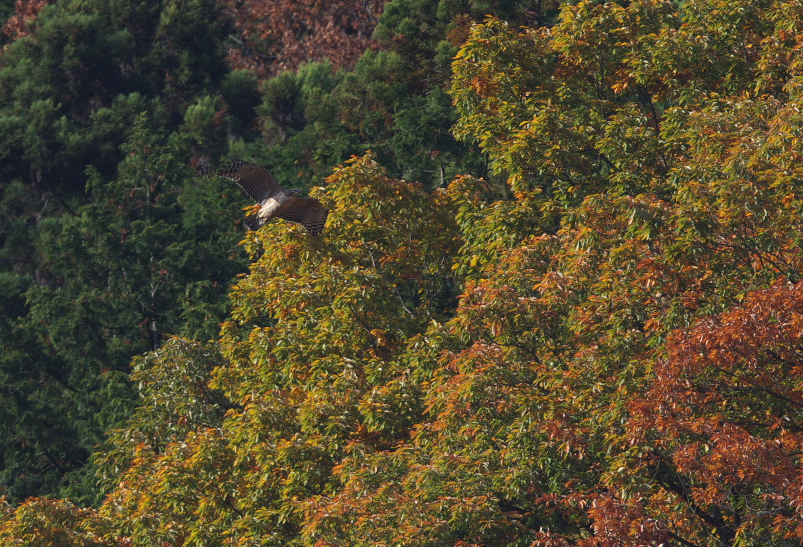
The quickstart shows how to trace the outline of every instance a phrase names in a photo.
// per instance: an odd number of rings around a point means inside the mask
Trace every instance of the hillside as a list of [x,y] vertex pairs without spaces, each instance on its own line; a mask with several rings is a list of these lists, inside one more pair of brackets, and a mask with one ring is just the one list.
[[[39,10],[23,34],[9,39],[0,57],[0,420],[0,545],[85,546],[526,546],[552,547],[800,545],[803,541],[803,303],[802,138],[803,1],[647,0],[611,2],[388,0],[341,13],[342,5],[220,4],[207,0],[136,3],[129,0],[62,0]],[[285,188],[300,188],[330,210],[325,231],[315,239],[297,225],[276,219],[255,232],[243,229],[244,193],[214,171],[232,157],[269,167]],[[290,43],[281,59],[269,48]]]

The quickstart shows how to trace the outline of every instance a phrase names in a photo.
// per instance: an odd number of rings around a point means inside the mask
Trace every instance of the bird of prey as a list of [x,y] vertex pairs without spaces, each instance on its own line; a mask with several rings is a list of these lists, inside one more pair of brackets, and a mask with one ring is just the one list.
[[299,197],[300,190],[294,189],[285,191],[278,184],[271,173],[262,167],[239,160],[235,160],[218,170],[218,175],[232,180],[240,186],[260,207],[257,214],[259,226],[271,219],[277,217],[300,224],[314,237],[319,235],[323,231],[327,217],[328,212],[317,199],[306,197]]

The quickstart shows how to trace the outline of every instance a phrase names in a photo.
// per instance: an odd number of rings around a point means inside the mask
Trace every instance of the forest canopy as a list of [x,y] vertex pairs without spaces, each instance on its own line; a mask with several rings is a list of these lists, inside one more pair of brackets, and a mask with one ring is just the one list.
[[[202,1],[58,0],[29,16],[0,52],[0,356],[0,546],[516,546],[553,547],[802,545],[803,541],[803,195],[803,2],[799,0],[638,0],[611,2],[400,0],[363,3],[361,11],[322,11],[318,2],[231,4]],[[330,210],[326,228],[318,238],[280,219],[252,231],[243,228],[247,196],[214,170],[233,157],[270,168],[284,188],[298,187]],[[320,51],[352,37],[340,58]],[[267,59],[281,43],[293,43],[286,59]]]

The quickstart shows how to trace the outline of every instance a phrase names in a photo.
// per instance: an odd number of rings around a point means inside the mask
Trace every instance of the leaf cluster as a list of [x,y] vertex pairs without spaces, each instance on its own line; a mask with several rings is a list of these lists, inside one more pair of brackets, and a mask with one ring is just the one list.
[[[137,545],[332,545],[688,546],[799,545],[803,474],[801,425],[801,240],[800,42],[803,6],[798,0],[771,2],[709,0],[566,3],[554,19],[520,4],[389,1],[377,31],[387,50],[366,53],[351,72],[333,73],[326,64],[311,64],[265,83],[262,108],[265,142],[245,139],[231,149],[274,159],[288,178],[300,152],[312,153],[315,169],[371,142],[380,146],[335,168],[323,186],[306,186],[331,211],[325,232],[318,239],[279,219],[247,234],[242,245],[252,264],[230,292],[232,308],[213,344],[173,339],[135,362],[142,404],[96,457],[109,493],[98,512],[66,507],[69,534],[85,529],[92,541],[122,541]],[[458,175],[446,187],[407,174],[429,170],[416,146],[438,140],[401,127],[450,125],[461,145],[436,147],[471,166],[472,149],[486,155],[494,176]],[[179,182],[156,175],[154,191],[127,178],[95,186],[103,199],[128,201],[115,227],[136,230],[150,217],[161,235],[169,233],[174,201],[148,201],[149,193]],[[172,157],[150,158],[151,141],[140,133],[124,168],[158,175]],[[0,533],[24,534],[20,521],[62,505],[32,502],[3,512]],[[452,31],[466,41],[455,55],[448,92],[456,111],[435,108],[446,95],[441,38]],[[198,101],[194,128],[213,118],[211,104]],[[160,244],[154,264],[178,261],[170,244]],[[0,302],[11,314],[26,304],[9,290]],[[489,5],[503,16],[461,26]],[[7,207],[25,207],[19,187],[9,186]],[[42,538],[63,521],[45,515]],[[160,269],[136,272],[152,284]],[[337,136],[326,145],[312,146],[320,134]],[[428,22],[415,7],[436,14]]]

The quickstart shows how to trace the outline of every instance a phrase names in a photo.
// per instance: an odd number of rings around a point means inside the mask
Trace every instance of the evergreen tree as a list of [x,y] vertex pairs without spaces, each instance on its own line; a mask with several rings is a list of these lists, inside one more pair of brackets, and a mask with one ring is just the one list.
[[392,0],[386,5],[374,31],[380,47],[367,50],[350,70],[341,70],[332,75],[328,62],[308,64],[293,72],[284,72],[264,82],[262,139],[247,139],[233,147],[232,154],[274,167],[280,179],[300,179],[305,187],[316,185],[337,165],[350,157],[371,151],[392,176],[422,183],[428,188],[445,187],[455,175],[469,173],[479,176],[489,176],[486,159],[477,147],[456,141],[450,130],[458,118],[447,92],[452,59],[467,36],[472,22],[481,20],[490,11],[509,18],[513,24],[535,21],[546,23],[554,18],[558,4],[549,2],[496,2],[492,3]]
[[[213,343],[171,338],[133,362],[143,402],[94,458],[108,495],[97,512],[60,501],[31,500],[15,509],[0,505],[0,540],[81,545],[496,545],[523,546],[800,545],[803,472],[801,423],[803,303],[801,290],[800,49],[803,3],[708,0],[566,3],[557,18],[513,4],[392,1],[385,14],[392,50],[365,54],[353,73],[333,73],[321,63],[266,83],[263,111],[269,145],[246,139],[232,149],[269,156],[290,176],[295,154],[324,150],[311,136],[325,129],[342,138],[333,149],[382,142],[375,155],[354,158],[309,191],[331,210],[326,231],[313,239],[299,227],[277,219],[248,234],[243,244],[252,266],[231,291],[232,309]],[[44,250],[58,273],[60,248],[115,267],[102,281],[88,267],[80,284],[16,275],[0,295],[5,330],[44,313],[18,336],[19,346],[38,348],[68,340],[96,348],[86,333],[67,331],[72,322],[46,324],[60,298],[105,284],[143,308],[140,340],[158,340],[177,298],[158,282],[178,264],[194,267],[173,236],[175,217],[204,218],[203,192],[171,198],[170,187],[192,188],[172,158],[223,149],[215,135],[217,99],[202,96],[186,111],[183,131],[158,133],[147,118],[132,128],[126,157],[113,179],[90,169],[92,202],[72,207],[77,214],[32,248]],[[434,192],[394,174],[416,169],[415,134],[396,135],[404,107],[419,100],[409,59],[430,58],[440,47],[434,36],[458,20],[438,15],[429,23],[411,11],[415,5],[471,16],[472,6],[501,10],[515,25],[493,16],[471,28],[453,63],[450,90],[456,109],[455,135],[487,155],[493,179],[459,176]],[[21,183],[7,185],[3,208],[32,211]],[[136,308],[61,306],[57,312],[111,317]],[[2,220],[8,238],[29,238],[21,222]],[[127,259],[121,260],[98,226],[111,226]],[[320,169],[335,156],[311,155],[301,167]],[[248,76],[236,75],[230,89],[247,89]],[[58,374],[58,353],[40,367]]]
[[[245,239],[253,267],[232,291],[233,309],[216,347],[176,339],[137,363],[145,402],[97,461],[111,491],[100,511],[70,520],[95,537],[135,544],[411,545],[610,546],[801,544],[800,341],[803,309],[798,280],[801,260],[798,37],[803,9],[799,2],[643,1],[566,5],[552,29],[515,28],[493,17],[473,29],[455,62],[451,92],[459,114],[456,133],[483,148],[510,190],[503,195],[475,177],[457,177],[446,189],[433,192],[389,176],[371,157],[357,158],[312,192],[333,210],[327,229],[318,240],[281,221],[269,223]],[[40,537],[60,528],[50,506],[32,503],[5,514],[3,528],[19,535],[26,515],[41,515]]]
[[[229,281],[245,266],[237,246],[236,224],[244,198],[217,179],[197,175],[189,166],[194,162],[201,168],[223,154],[228,129],[247,123],[253,116],[257,82],[241,74],[228,74],[223,40],[229,27],[215,2],[200,0],[188,3],[103,0],[96,2],[62,2],[43,8],[27,35],[6,46],[0,66],[0,182],[2,217],[0,221],[0,267],[3,276],[0,387],[4,434],[0,444],[0,494],[15,502],[33,495],[62,495],[86,505],[100,500],[88,459],[106,431],[128,416],[137,399],[127,376],[132,356],[157,348],[169,333],[209,339],[217,335],[217,324],[225,313]],[[238,101],[230,116],[225,100]]]

